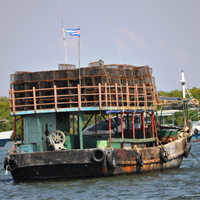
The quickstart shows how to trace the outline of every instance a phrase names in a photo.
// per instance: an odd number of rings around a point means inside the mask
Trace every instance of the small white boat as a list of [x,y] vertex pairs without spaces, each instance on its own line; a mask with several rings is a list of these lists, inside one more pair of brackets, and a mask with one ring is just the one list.
[[0,147],[4,147],[10,138],[13,132],[13,130],[9,131],[0,132]]

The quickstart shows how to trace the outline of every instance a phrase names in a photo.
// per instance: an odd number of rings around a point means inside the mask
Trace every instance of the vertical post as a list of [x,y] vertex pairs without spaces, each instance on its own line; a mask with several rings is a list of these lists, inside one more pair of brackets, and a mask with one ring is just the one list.
[[83,149],[83,140],[82,127],[82,115],[80,111],[79,112],[78,114],[79,120],[78,119],[79,125],[79,137],[80,145],[80,149]]
[[97,114],[95,112],[95,135],[97,138]]
[[[187,102],[187,122],[190,122],[188,120],[190,119],[189,114],[189,109],[188,100]],[[189,124],[188,125],[189,127]]]
[[17,122],[16,117],[15,115],[14,126],[14,133],[15,145],[15,149],[14,153],[18,152],[17,151],[17,147],[16,138],[16,120]]
[[153,137],[155,137],[154,134],[154,122],[155,124],[154,120],[155,121],[154,117],[154,113],[153,111],[151,117],[152,115],[152,133]]
[[130,105],[129,100],[129,89],[128,82],[126,82],[126,86],[127,100],[127,107],[131,106]]
[[22,130],[21,137],[21,141],[23,145],[24,135],[24,125],[23,121],[24,117],[22,115],[21,122],[21,127],[22,125],[21,132]]
[[[123,124],[123,113],[121,113],[121,129],[122,139],[124,139],[124,135]],[[124,144],[123,142],[121,147],[124,148]]]
[[146,87],[144,83],[143,85],[143,92],[144,98],[144,102],[145,112],[147,108],[147,100]]
[[135,133],[134,120],[134,114],[132,114],[132,123],[133,135],[133,139],[135,139]]
[[129,120],[129,114],[127,114],[127,128],[128,134],[128,138],[130,138],[130,133]]
[[122,139],[124,138],[124,134],[123,125],[123,113],[121,113],[121,127]]
[[99,108],[101,111],[102,107],[101,94],[101,83],[99,83]]
[[73,115],[73,135],[75,135],[75,128],[74,121],[75,123],[74,117],[74,113]]
[[13,114],[17,113],[15,111],[15,102],[14,89],[12,89],[12,102],[13,110]]
[[118,114],[116,112],[116,134],[118,137],[118,125],[119,127],[118,120]]
[[36,99],[35,87],[33,87],[33,94],[34,108],[34,112],[36,113],[37,112]]
[[155,90],[154,86],[152,86],[153,92],[153,102],[154,106],[153,104],[153,109],[155,109],[156,105],[156,97]]
[[135,87],[136,87],[136,96],[137,106],[137,110],[139,107],[139,103],[138,92],[137,83]]
[[143,136],[145,140],[145,123],[144,116],[144,112],[142,112],[142,118],[143,132]]
[[81,109],[81,93],[80,84],[78,84],[78,104],[79,112]]
[[107,84],[105,82],[105,93],[106,105],[107,110],[108,109],[108,105],[107,92]]
[[57,92],[56,85],[54,85],[54,98],[55,108],[55,112],[57,112]]
[[186,89],[185,84],[186,82],[184,74],[184,72],[182,69],[182,80],[180,80],[180,82],[182,86],[182,90],[184,102],[182,103],[184,103],[183,106],[183,114],[184,114],[183,119],[184,121],[183,120],[184,125],[184,129],[185,131],[185,126],[187,126],[185,108],[185,100],[186,90],[185,92]]
[[116,96],[116,105],[118,110],[118,104],[119,106],[118,99],[118,90],[117,83],[115,83]]
[[38,113],[37,115],[37,121],[38,131],[40,139],[40,151],[43,152],[43,146],[42,141],[42,137],[41,124],[40,119]]
[[[81,80],[80,67],[80,35],[79,33],[78,46],[78,50],[79,64],[79,84],[81,87]],[[79,32],[80,30],[80,25],[79,27]]]
[[111,140],[111,114],[109,114],[109,147],[111,148],[112,147]]

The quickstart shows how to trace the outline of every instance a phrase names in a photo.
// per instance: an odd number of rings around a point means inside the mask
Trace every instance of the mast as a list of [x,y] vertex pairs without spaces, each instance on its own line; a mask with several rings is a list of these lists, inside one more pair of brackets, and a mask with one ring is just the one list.
[[185,103],[186,89],[186,85],[185,87],[186,80],[184,75],[184,71],[182,69],[182,80],[180,80],[181,85],[182,85],[183,99],[183,106],[184,120],[184,131],[186,126],[187,126],[186,115],[186,103],[185,105],[186,101]]
[[183,99],[185,99],[185,93],[186,95],[185,88],[186,90],[185,86],[186,80],[185,79],[184,72],[182,69],[182,80],[180,80],[181,85],[182,85]]

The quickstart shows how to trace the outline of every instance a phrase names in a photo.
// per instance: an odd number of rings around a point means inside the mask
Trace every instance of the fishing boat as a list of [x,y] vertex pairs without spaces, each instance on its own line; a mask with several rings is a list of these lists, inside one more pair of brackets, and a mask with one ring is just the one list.
[[[101,60],[97,62],[90,63],[88,67],[76,68],[76,65],[60,64],[58,70],[35,72],[17,72],[11,75],[11,88],[9,91],[9,96],[11,115],[15,116],[15,122],[21,120],[21,143],[16,143],[16,127],[14,131],[15,135],[15,148],[5,156],[4,166],[5,170],[10,170],[11,174],[15,181],[50,179],[67,179],[111,176],[121,174],[134,174],[180,167],[183,157],[187,157],[190,151],[191,146],[190,141],[192,134],[190,127],[186,118],[183,129],[162,128],[157,121],[156,112],[157,106],[160,101],[156,90],[154,77],[152,75],[152,69],[148,66],[137,67],[132,65],[113,64],[107,65]],[[90,129],[86,129],[93,119],[95,125]],[[100,116],[106,123],[97,123]],[[187,100],[183,99],[185,105]]]
[[0,132],[0,147],[4,147],[10,138],[13,133],[13,130],[9,131]]
[[192,142],[195,142],[200,141],[200,121],[191,121],[191,128],[192,128],[194,133],[191,139]]

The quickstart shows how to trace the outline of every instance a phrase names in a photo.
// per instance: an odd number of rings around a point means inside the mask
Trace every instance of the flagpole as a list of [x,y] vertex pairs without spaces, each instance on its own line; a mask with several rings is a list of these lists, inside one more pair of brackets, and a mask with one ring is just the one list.
[[[81,88],[81,80],[80,67],[80,36],[79,34],[78,45],[78,50],[79,64],[79,84]],[[79,29],[80,31],[80,27],[79,25]]]
[[64,43],[65,57],[65,64],[67,64],[67,59],[66,46],[65,34],[65,30],[63,26],[63,39]]

